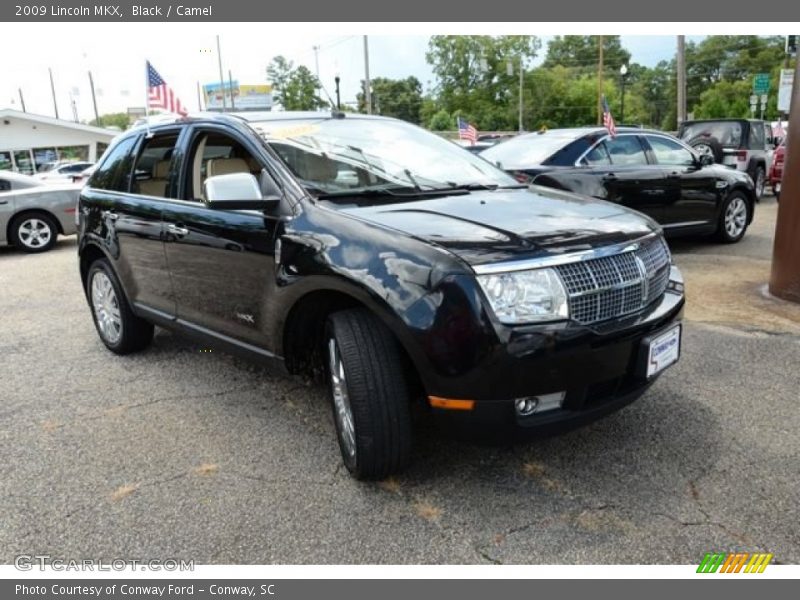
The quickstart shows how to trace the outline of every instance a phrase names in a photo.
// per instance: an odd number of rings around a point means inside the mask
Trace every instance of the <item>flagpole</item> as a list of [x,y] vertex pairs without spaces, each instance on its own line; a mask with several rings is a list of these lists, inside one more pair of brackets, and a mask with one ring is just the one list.
[[149,61],[146,60],[145,71],[145,110],[146,132],[146,138],[151,136],[149,125]]

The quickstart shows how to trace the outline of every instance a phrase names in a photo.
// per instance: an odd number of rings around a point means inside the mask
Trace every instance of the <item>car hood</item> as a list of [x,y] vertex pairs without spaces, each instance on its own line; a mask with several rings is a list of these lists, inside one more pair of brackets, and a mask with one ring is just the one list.
[[630,241],[661,230],[655,222],[641,214],[615,204],[543,187],[532,186],[526,189],[503,189],[374,206],[341,209],[346,213],[408,234],[446,248],[472,265],[524,258],[550,256],[579,251]]

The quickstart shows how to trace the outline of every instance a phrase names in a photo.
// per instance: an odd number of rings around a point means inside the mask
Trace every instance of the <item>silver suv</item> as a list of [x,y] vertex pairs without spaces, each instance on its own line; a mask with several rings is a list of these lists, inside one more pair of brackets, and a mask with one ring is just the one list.
[[755,184],[756,197],[761,199],[765,188],[772,155],[774,148],[771,128],[769,123],[761,120],[741,119],[708,119],[687,121],[680,126],[678,133],[679,138],[694,148],[698,153],[712,156],[717,163],[748,173]]

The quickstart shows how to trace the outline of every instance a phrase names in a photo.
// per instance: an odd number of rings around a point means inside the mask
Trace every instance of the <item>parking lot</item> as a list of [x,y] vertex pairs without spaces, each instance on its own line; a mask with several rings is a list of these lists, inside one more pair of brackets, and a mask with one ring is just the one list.
[[197,346],[160,329],[148,351],[127,357],[112,356],[98,340],[79,283],[75,237],[62,239],[54,251],[35,256],[0,247],[0,445],[0,547],[4,564],[20,553],[69,558],[184,558],[206,563],[697,563],[708,550],[773,552],[777,563],[800,563],[800,420],[797,367],[800,363],[800,306],[771,299],[763,288],[769,276],[776,201],[767,196],[756,209],[756,222],[741,243],[726,247],[698,239],[673,242],[674,259],[686,275],[688,300],[682,359],[641,400],[602,421],[566,435],[514,447],[484,447],[453,441],[429,425],[418,429],[413,466],[401,476],[375,484],[357,483],[341,465],[324,391],[295,380],[274,377],[247,362]]

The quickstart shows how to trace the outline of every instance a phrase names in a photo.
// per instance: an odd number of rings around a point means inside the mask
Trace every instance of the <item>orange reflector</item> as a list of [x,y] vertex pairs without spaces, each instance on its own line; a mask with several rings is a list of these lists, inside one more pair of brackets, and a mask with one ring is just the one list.
[[428,396],[431,407],[453,410],[471,410],[474,408],[475,400],[451,399],[434,396]]

